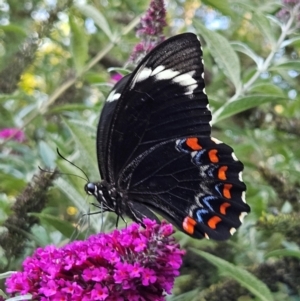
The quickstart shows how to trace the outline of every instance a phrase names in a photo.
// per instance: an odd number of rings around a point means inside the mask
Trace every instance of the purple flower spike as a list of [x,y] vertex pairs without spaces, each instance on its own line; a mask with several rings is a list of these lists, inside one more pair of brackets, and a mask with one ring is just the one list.
[[12,139],[21,143],[25,141],[25,136],[24,132],[16,128],[6,128],[1,130],[0,131],[0,139],[7,139],[13,136]]
[[296,17],[296,26],[299,27],[300,27],[300,0],[282,0],[283,7],[277,12],[277,17],[283,22],[287,22],[288,20],[291,16],[292,10],[294,10],[294,14]]
[[142,41],[135,46],[131,55],[129,61],[133,63],[138,64],[141,59],[156,46],[164,40],[165,38],[163,34],[163,28],[167,25],[166,20],[166,12],[164,4],[164,0],[151,0],[149,7],[146,13],[142,18],[137,28],[136,35]]
[[23,271],[14,273],[6,282],[7,291],[12,296],[31,293],[34,300],[60,301],[79,300],[88,301],[92,300],[121,301],[135,301],[147,300],[163,301],[166,293],[170,293],[174,283],[174,278],[179,275],[179,270],[184,252],[171,236],[174,232],[172,226],[163,222],[159,225],[148,219],[144,219],[145,229],[141,229],[139,225],[134,223],[123,230],[116,230],[109,234],[103,233],[89,237],[86,241],[76,241],[61,248],[50,246],[37,249],[34,254],[23,262]]

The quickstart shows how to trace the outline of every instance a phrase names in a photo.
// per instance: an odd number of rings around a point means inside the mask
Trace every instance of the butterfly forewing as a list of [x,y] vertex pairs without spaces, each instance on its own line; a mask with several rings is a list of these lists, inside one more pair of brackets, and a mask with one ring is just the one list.
[[140,223],[144,217],[156,218],[150,209],[156,211],[192,237],[199,238],[206,237],[220,240],[228,238],[241,224],[243,217],[251,210],[245,202],[245,192],[246,188],[241,176],[243,165],[234,155],[232,148],[211,137],[211,114],[208,108],[208,100],[205,93],[204,74],[200,42],[194,34],[186,33],[169,39],[158,46],[146,56],[132,74],[121,80],[109,94],[100,119],[97,136],[97,151],[100,171],[109,192],[115,196],[109,206],[116,206],[115,213],[120,214],[124,213]]
[[110,126],[112,118],[114,112],[119,98],[130,76],[124,76],[114,87],[108,96],[104,105],[100,118],[97,131],[97,153],[99,170],[101,175],[101,179],[108,179],[108,172],[109,166],[108,168],[107,151],[108,139],[110,136],[111,127]]
[[208,101],[204,92],[203,67],[199,40],[192,34],[184,34],[176,36],[161,44],[145,57],[141,63],[132,74],[118,100],[112,119],[106,147],[106,157],[108,161],[109,181],[116,183],[120,173],[126,166],[138,156],[160,142],[174,138],[200,134],[209,135],[211,130],[209,123],[211,119],[211,114],[207,107]]

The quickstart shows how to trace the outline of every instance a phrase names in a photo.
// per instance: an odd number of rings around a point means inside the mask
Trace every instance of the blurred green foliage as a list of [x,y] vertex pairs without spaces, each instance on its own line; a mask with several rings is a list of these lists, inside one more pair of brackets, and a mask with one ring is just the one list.
[[[169,0],[167,6],[169,28],[165,30],[166,37],[188,31],[196,32],[201,38],[204,50],[206,87],[214,117],[213,135],[234,147],[237,157],[245,164],[244,179],[247,185],[247,201],[253,210],[239,230],[229,242],[194,241],[182,233],[176,233],[178,240],[188,250],[181,275],[177,280],[173,296],[167,300],[294,300],[300,300],[300,263],[299,259],[300,207],[299,191],[300,153],[299,141],[300,133],[300,60],[299,15],[278,18],[277,13],[283,8],[281,1],[259,0],[236,1],[198,0],[177,1]],[[5,128],[19,128],[25,131],[26,140],[21,143],[13,140],[0,140],[0,272],[19,269],[23,259],[37,247],[52,243],[59,245],[66,243],[71,236],[81,238],[90,233],[114,229],[116,216],[91,215],[88,219],[81,214],[89,213],[89,204],[94,201],[86,197],[83,187],[86,182],[81,171],[60,158],[56,152],[56,147],[67,158],[84,170],[92,181],[99,181],[95,149],[96,126],[103,103],[112,85],[110,67],[123,68],[137,40],[134,31],[138,18],[147,8],[149,2],[136,0],[82,1],[1,0],[0,8],[0,131]],[[64,176],[39,171],[38,166],[52,172],[56,167]],[[13,233],[19,241],[15,246]]]

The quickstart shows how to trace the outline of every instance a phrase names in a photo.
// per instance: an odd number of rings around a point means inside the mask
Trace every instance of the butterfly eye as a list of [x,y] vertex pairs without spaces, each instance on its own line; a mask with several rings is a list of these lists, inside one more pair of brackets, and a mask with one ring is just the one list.
[[94,183],[87,183],[85,186],[85,190],[87,194],[92,195],[94,195],[95,194],[96,186]]

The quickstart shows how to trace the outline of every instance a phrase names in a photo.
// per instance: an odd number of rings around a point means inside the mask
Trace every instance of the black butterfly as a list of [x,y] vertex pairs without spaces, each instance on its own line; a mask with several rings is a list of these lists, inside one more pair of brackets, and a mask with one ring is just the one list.
[[195,238],[211,238],[219,240],[227,239],[240,226],[245,215],[250,212],[250,208],[245,202],[246,185],[242,181],[243,164],[236,158],[231,147],[211,137],[211,113],[208,106],[208,99],[205,92],[204,73],[201,46],[196,36],[190,32],[172,37],[160,44],[147,55],[133,72],[120,80],[109,94],[101,114],[97,134],[97,157],[102,181],[98,183],[88,183],[85,187],[86,192],[94,196],[102,206],[103,210],[115,212],[119,217],[125,215],[142,224],[142,218],[158,219],[152,210],[158,213],[189,235]]

